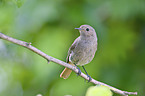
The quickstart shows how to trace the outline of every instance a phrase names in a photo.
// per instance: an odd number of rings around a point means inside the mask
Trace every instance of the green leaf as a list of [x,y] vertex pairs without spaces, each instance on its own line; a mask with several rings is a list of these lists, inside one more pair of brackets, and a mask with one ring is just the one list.
[[108,88],[104,86],[92,86],[90,87],[89,87],[87,91],[86,96],[113,96],[113,95],[109,88]]

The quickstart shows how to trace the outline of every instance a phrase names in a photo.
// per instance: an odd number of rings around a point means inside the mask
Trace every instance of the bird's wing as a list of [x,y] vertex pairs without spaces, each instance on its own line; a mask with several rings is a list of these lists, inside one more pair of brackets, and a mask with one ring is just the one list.
[[76,47],[80,38],[79,36],[73,43],[69,49],[68,54],[66,60],[67,64],[69,61],[69,57],[72,52]]

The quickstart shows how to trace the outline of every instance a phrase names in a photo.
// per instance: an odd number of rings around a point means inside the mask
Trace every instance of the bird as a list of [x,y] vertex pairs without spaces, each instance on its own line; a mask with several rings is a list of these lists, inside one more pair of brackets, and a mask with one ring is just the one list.
[[[93,59],[97,50],[97,35],[94,28],[89,25],[82,25],[78,28],[74,28],[78,30],[79,30],[80,36],[77,38],[75,40],[71,46],[68,51],[68,56],[67,54],[66,62],[74,66],[76,66],[79,71],[78,71],[77,75],[81,74],[81,71],[77,65],[78,65],[82,66],[85,72],[89,78],[89,83],[91,80],[91,76],[89,76],[84,66],[85,65],[91,62]],[[65,68],[60,75],[61,78],[67,79],[70,75],[72,71],[71,69]]]

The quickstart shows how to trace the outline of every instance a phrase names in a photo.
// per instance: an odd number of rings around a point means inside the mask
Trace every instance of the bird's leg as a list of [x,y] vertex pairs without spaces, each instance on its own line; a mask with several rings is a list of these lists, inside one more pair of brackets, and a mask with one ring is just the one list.
[[77,67],[78,71],[77,75],[80,75],[81,74],[81,70],[80,69],[76,64],[73,64]]
[[85,68],[83,67],[85,66],[82,66],[84,70],[87,75],[87,77],[89,77],[88,83],[89,82],[92,80],[92,79],[90,75],[89,76]]

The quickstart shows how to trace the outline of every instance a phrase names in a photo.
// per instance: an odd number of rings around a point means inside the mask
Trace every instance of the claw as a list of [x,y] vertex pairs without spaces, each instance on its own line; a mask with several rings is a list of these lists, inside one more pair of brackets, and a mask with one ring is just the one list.
[[83,67],[85,66],[82,66],[84,70],[87,75],[88,79],[89,78],[88,82],[90,82],[92,80],[91,76],[89,76],[85,68]]
[[73,64],[77,67],[78,71],[77,75],[78,77],[81,73],[81,71],[79,67],[78,68],[76,64]]
[[89,77],[88,83],[92,80],[91,76],[87,75],[88,79]]
[[77,67],[78,71],[77,75],[78,77],[81,73],[81,70]]

